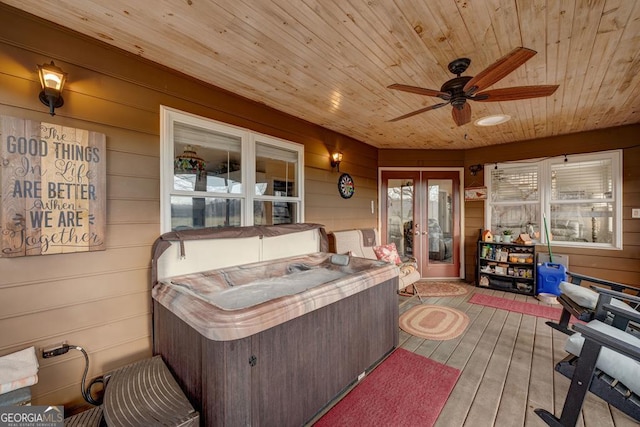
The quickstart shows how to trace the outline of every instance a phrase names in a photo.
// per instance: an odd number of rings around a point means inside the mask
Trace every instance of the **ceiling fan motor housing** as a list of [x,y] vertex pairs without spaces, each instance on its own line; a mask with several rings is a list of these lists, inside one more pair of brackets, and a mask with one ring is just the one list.
[[460,109],[465,103],[467,98],[464,93],[463,89],[466,84],[472,77],[470,76],[463,76],[461,77],[457,77],[446,82],[442,86],[440,91],[448,93],[452,96],[450,97],[452,106],[456,107]]

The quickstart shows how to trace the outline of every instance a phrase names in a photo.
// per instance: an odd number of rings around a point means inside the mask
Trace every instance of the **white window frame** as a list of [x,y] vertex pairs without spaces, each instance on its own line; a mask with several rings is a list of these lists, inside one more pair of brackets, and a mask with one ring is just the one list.
[[[241,200],[241,226],[253,225],[253,204],[255,200],[262,200],[292,202],[297,203],[296,216],[293,222],[304,222],[304,145],[251,131],[247,129],[206,118],[161,105],[160,110],[160,158],[161,190],[160,198],[161,210],[160,225],[161,233],[171,231],[171,200],[172,196],[237,198]],[[174,160],[176,155],[175,150],[173,130],[176,122],[199,127],[205,129],[237,137],[241,139],[242,187],[242,193],[199,192],[174,190]],[[256,195],[256,142],[296,152],[298,159],[294,181],[297,185],[297,195],[290,197],[266,196]]]
[[[622,238],[623,232],[622,228],[623,198],[622,188],[623,184],[622,167],[622,150],[617,150],[608,151],[586,154],[578,154],[567,156],[561,156],[537,160],[524,160],[519,162],[485,164],[485,184],[488,196],[485,205],[485,229],[491,229],[492,220],[491,216],[492,206],[513,205],[515,202],[492,202],[491,193],[491,170],[495,168],[517,168],[523,164],[530,165],[538,165],[538,186],[539,200],[534,203],[539,203],[540,209],[540,222],[537,227],[541,232],[537,244],[548,244],[545,233],[544,218],[551,218],[551,166],[565,161],[584,162],[596,160],[611,160],[613,186],[611,199],[599,199],[595,202],[610,202],[614,205],[613,220],[613,243],[579,242],[551,240],[551,246],[560,247],[570,247],[594,249],[604,249],[621,250],[623,245]],[[552,203],[561,204],[564,202],[556,200]]]

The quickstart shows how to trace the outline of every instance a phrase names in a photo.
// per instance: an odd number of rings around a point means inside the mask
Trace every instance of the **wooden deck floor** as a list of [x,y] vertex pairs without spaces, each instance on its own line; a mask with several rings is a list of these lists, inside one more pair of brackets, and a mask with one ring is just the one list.
[[[461,375],[436,424],[437,427],[474,426],[546,426],[532,410],[539,407],[554,411],[556,415],[560,415],[570,380],[553,370],[555,363],[565,357],[564,344],[566,336],[544,324],[546,319],[468,303],[469,298],[476,292],[540,304],[536,298],[516,294],[479,288],[467,285],[471,291],[467,296],[431,298],[424,299],[423,303],[442,305],[456,308],[467,313],[471,322],[465,333],[456,339],[445,341],[425,340],[400,331],[400,347],[461,370]],[[595,396],[588,393],[578,427],[637,426],[636,422]],[[399,296],[400,314],[420,302],[417,297],[405,297]],[[422,402],[411,402],[418,406]]]

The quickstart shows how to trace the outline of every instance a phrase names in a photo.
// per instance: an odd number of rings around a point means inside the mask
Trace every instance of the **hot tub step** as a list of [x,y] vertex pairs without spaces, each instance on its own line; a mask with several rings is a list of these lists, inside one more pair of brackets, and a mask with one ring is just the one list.
[[152,425],[173,426],[199,426],[199,414],[193,408],[160,356],[155,357],[137,362],[114,371],[108,378],[105,393],[103,407],[105,420],[109,426],[148,426]]

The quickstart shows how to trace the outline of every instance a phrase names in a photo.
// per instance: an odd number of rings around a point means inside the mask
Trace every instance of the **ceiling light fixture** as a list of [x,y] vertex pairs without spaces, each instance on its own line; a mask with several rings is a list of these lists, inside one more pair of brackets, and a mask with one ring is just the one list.
[[492,115],[483,117],[475,121],[474,124],[477,126],[492,126],[504,123],[510,120],[511,116],[503,114],[498,114],[496,115]]

